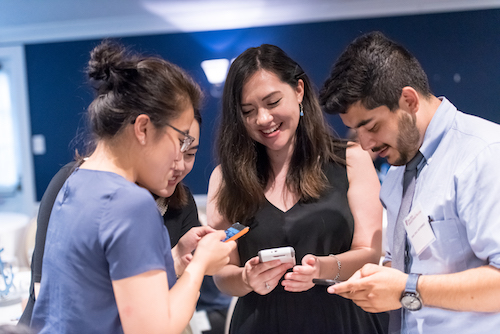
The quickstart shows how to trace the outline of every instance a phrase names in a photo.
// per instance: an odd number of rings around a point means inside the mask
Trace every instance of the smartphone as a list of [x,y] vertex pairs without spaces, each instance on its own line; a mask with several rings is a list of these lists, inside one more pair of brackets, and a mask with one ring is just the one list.
[[295,251],[293,247],[288,246],[286,247],[282,247],[269,249],[259,250],[258,254],[260,262],[266,262],[279,259],[282,263],[286,263],[290,262],[294,265],[296,264],[295,255]]
[[249,227],[241,224],[237,222],[238,223],[235,223],[225,231],[226,235],[226,238],[221,241],[226,242],[238,239],[249,231]]
[[340,283],[340,281],[332,279],[319,279],[315,278],[312,280],[314,284],[319,285],[330,286],[335,284]]

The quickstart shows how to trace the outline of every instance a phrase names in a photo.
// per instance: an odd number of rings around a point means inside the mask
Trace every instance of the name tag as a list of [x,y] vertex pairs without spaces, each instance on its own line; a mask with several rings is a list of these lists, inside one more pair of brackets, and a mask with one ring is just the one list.
[[404,225],[409,239],[418,256],[431,244],[436,240],[434,233],[431,227],[427,216],[423,212],[420,204],[414,203],[418,205],[416,205],[404,220]]

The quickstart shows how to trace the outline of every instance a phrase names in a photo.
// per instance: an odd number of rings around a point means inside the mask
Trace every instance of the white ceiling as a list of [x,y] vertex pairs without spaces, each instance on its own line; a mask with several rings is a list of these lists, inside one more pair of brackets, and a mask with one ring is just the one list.
[[163,33],[200,31],[245,28],[250,27],[348,19],[455,11],[500,8],[500,0],[1,0],[0,11],[0,45],[46,42]]

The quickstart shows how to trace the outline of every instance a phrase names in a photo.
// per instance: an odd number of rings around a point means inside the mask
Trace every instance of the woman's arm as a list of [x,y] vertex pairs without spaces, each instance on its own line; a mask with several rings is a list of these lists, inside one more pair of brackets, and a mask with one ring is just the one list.
[[[219,289],[226,294],[236,296],[241,296],[245,295],[251,291],[251,288],[244,283],[242,275],[243,271],[243,267],[240,267],[238,250],[236,248],[230,255],[230,259],[229,264],[222,269],[218,274],[214,276],[214,281]],[[224,230],[230,227],[231,225],[220,213],[217,207],[217,195],[221,182],[222,175],[221,174],[220,166],[217,166],[212,173],[209,182],[209,186],[207,196],[207,205],[206,209],[207,215],[207,222],[209,226],[220,230]]]
[[226,219],[222,216],[218,209],[217,200],[217,196],[222,180],[222,175],[221,171],[220,166],[217,166],[212,173],[209,180],[209,184],[207,196],[207,204],[206,208],[208,225],[216,229],[220,230],[224,230],[230,227],[231,223]]
[[219,231],[206,235],[200,242],[192,260],[174,286],[169,291],[166,272],[162,270],[153,270],[128,278],[112,281],[113,288],[124,332],[128,334],[143,333],[181,333],[188,323],[194,311],[199,295],[199,291],[204,275],[212,275],[228,262],[228,254],[236,246],[234,242],[225,243],[221,242],[225,234]]
[[[373,263],[378,264],[381,256],[382,230],[382,219],[383,211],[381,203],[379,199],[380,185],[373,163],[368,153],[362,150],[358,144],[354,144],[346,151],[347,170],[347,174],[349,182],[349,189],[347,194],[350,208],[354,219],[354,232],[352,244],[350,250],[341,254],[336,254],[337,258],[341,261],[341,268],[340,279],[346,280],[366,263]],[[320,277],[335,277],[337,273],[337,264],[335,259],[331,257],[329,258],[321,259],[332,264],[325,266],[321,265],[322,272]]]

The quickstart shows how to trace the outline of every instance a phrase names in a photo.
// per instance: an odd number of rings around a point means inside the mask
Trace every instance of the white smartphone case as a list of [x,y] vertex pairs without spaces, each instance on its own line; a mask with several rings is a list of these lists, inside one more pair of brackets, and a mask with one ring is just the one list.
[[289,246],[283,247],[268,249],[260,250],[258,254],[260,262],[266,262],[279,259],[282,263],[286,263],[290,262],[294,265],[296,264],[295,255],[295,251],[293,247]]

